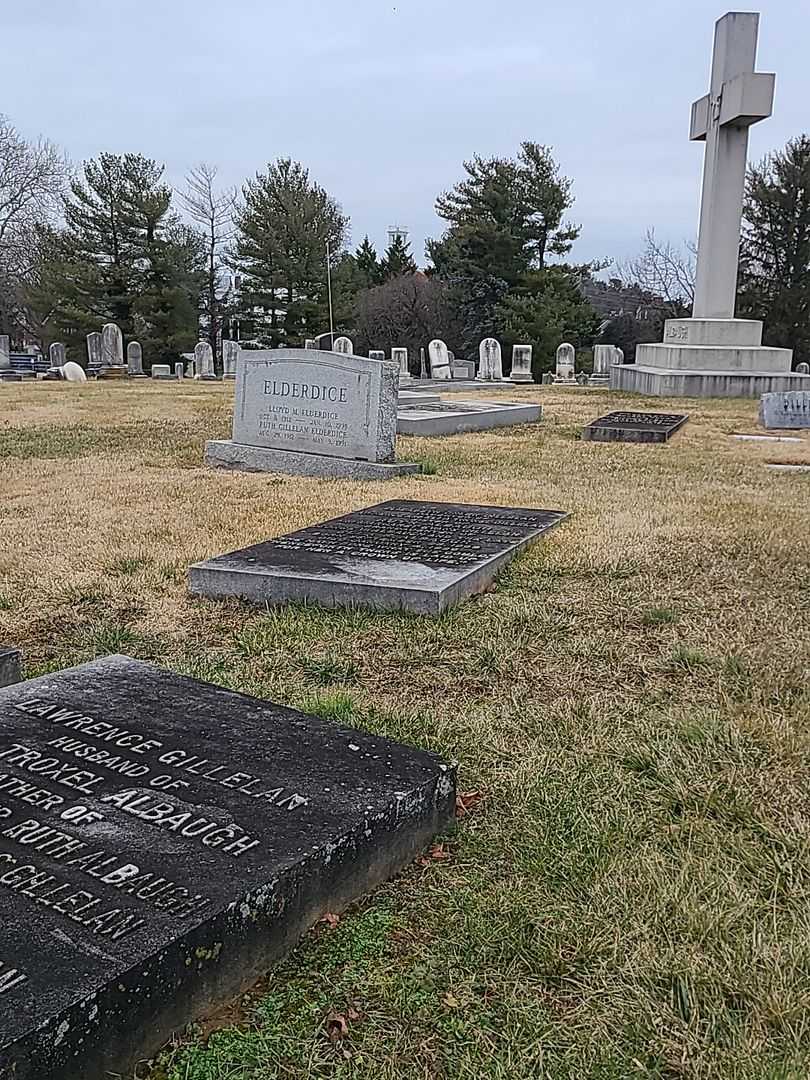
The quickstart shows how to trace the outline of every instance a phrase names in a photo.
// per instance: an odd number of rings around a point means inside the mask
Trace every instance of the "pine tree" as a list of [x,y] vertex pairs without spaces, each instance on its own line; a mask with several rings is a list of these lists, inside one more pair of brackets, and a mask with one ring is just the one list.
[[236,249],[234,263],[240,274],[240,301],[244,322],[252,321],[258,337],[271,344],[296,342],[320,332],[327,320],[326,247],[336,259],[345,245],[348,222],[337,203],[318,185],[310,180],[308,170],[290,159],[280,159],[243,187],[243,204],[236,212]]
[[380,264],[380,280],[384,281],[410,273],[414,273],[417,269],[416,264],[410,252],[410,244],[401,234],[397,233],[393,237]]
[[810,137],[803,135],[788,142],[783,150],[773,154],[748,170],[741,249],[738,303],[738,315],[764,320],[767,344],[794,349],[794,362],[810,361]]
[[359,277],[363,284],[362,287],[369,288],[382,282],[382,272],[379,259],[376,251],[367,234],[363,241],[354,254],[354,259]]

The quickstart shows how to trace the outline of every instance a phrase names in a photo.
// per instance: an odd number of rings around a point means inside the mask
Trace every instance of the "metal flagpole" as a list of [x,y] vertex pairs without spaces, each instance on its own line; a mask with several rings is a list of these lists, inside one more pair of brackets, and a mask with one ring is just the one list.
[[327,273],[328,295],[330,330],[330,336],[331,338],[330,347],[334,345],[334,331],[333,308],[331,274],[330,252],[328,240],[326,243],[326,265]]

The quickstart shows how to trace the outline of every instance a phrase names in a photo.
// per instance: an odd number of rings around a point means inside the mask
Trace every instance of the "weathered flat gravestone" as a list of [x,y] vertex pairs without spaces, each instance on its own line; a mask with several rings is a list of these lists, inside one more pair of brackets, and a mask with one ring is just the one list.
[[[20,681],[21,677],[20,654],[18,650],[7,647],[0,647],[0,687],[4,687]],[[2,969],[0,966],[0,993],[2,993]]]
[[444,401],[412,402],[400,394],[397,417],[397,430],[399,434],[434,436],[457,434],[490,429],[518,424],[539,422],[542,415],[541,405],[530,404],[472,401]]
[[500,569],[522,549],[568,515],[564,512],[478,505],[392,500],[256,545],[195,564],[189,571],[190,592],[212,598],[238,597],[262,605],[305,601],[331,607],[354,606],[385,610],[405,610],[435,615],[471,595],[485,590]]
[[617,441],[645,443],[664,443],[687,422],[689,414],[672,414],[648,412],[615,411],[595,420],[582,429],[582,440],[609,442]]
[[790,391],[769,393],[763,394],[760,400],[760,423],[767,429],[795,429],[810,428],[810,390],[805,391]]
[[398,365],[388,361],[378,361],[347,353],[282,349],[241,352],[235,390],[233,438],[206,443],[205,463],[216,467],[300,475],[382,479],[420,471],[420,465],[395,462]]
[[131,1076],[134,1063],[154,1053],[173,1031],[244,991],[324,913],[336,911],[401,869],[454,817],[455,770],[435,755],[118,656],[110,657],[0,690],[0,1003],[0,1076],[23,1080],[102,1080],[113,1075]]

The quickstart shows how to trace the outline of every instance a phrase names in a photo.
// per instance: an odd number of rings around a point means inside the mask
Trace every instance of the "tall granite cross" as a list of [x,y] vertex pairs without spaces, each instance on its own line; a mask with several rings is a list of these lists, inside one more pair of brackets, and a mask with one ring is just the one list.
[[716,22],[710,92],[692,105],[690,139],[706,141],[700,220],[697,270],[693,318],[733,318],[734,314],[749,126],[772,115],[775,75],[754,72],[759,16],[755,13],[730,12]]

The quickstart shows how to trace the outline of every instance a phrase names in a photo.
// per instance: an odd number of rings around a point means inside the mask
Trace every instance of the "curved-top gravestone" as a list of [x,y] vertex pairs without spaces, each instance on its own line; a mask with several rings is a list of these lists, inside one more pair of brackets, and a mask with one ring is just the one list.
[[428,351],[430,366],[430,378],[437,380],[448,380],[452,379],[452,372],[448,349],[446,343],[438,338],[429,343]]
[[502,356],[500,343],[495,338],[487,338],[481,341],[479,348],[479,367],[476,379],[480,381],[503,381]]
[[339,910],[406,866],[455,813],[455,769],[431,753],[117,656],[0,689],[0,1077],[18,1080],[98,1080],[132,1074],[136,1062],[153,1054],[172,1033],[244,991],[322,915]]
[[575,359],[576,353],[573,345],[566,342],[561,343],[556,352],[556,363],[555,368],[554,383],[575,384]]
[[352,355],[354,351],[353,341],[346,336],[341,336],[335,339],[333,347],[334,352],[345,355]]

